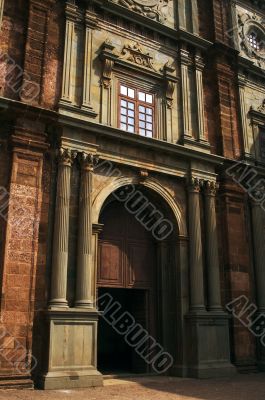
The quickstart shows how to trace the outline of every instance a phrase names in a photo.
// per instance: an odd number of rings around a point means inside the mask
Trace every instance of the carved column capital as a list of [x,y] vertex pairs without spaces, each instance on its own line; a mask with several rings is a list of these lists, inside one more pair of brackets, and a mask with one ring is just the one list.
[[205,67],[205,63],[203,57],[202,58],[201,54],[196,54],[194,60],[195,67],[197,70],[202,72],[203,71]]
[[190,66],[191,64],[190,54],[189,51],[183,48],[184,49],[180,49],[180,58],[181,64],[186,66]]
[[73,22],[81,22],[82,20],[82,15],[78,8],[79,7],[75,4],[75,0],[68,0],[65,5],[65,9],[66,19]]
[[203,186],[203,180],[197,177],[190,177],[188,181],[188,189],[190,193],[197,193],[199,194]]
[[204,194],[207,196],[215,197],[219,188],[219,184],[215,181],[205,181],[204,184]]
[[84,153],[80,153],[79,158],[80,165],[82,169],[83,170],[91,172],[93,172],[95,167],[97,166],[99,160],[98,156],[97,156],[93,154],[82,152]]
[[72,166],[74,161],[77,156],[77,152],[69,149],[60,148],[57,153],[58,163],[60,165],[68,166],[70,167]]

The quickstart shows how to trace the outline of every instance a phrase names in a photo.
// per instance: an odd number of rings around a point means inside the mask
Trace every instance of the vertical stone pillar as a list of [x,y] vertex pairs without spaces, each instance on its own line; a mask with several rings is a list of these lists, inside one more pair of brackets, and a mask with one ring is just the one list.
[[220,273],[218,247],[217,225],[216,214],[216,203],[215,205],[217,185],[216,182],[207,181],[205,184],[205,200],[206,240],[207,267],[208,283],[208,306],[210,311],[222,311],[221,300]]
[[191,9],[192,29],[192,33],[196,35],[199,35],[199,18],[198,1],[196,0],[191,0]]
[[179,29],[183,29],[186,30],[186,4],[185,6],[186,0],[178,0],[178,5],[177,10],[178,8],[178,19]]
[[92,63],[92,57],[93,35],[93,29],[96,24],[96,18],[94,14],[90,11],[86,9],[85,20],[85,40],[84,63],[83,87],[82,109],[87,110],[90,112],[93,111],[91,104],[91,85]]
[[66,19],[65,43],[64,56],[63,77],[61,101],[70,104],[72,103],[72,92],[73,84],[72,80],[73,76],[72,71],[73,56],[74,36],[75,25],[77,10],[78,9],[75,4],[75,0],[68,0],[65,7]]
[[2,26],[3,11],[4,7],[4,0],[0,0],[0,30]]
[[191,108],[189,90],[190,92],[189,77],[189,73],[188,69],[190,64],[190,60],[189,53],[186,49],[187,48],[182,48],[180,51],[181,72],[182,92],[182,99],[183,117],[184,137],[191,138],[192,134],[191,129]]
[[265,313],[265,270],[264,266],[265,254],[265,241],[264,237],[265,229],[265,221],[264,212],[260,205],[256,202],[252,202],[252,212],[253,234],[254,249],[255,259],[255,272],[256,280],[257,302],[258,307],[260,313]]
[[197,138],[200,141],[206,141],[205,136],[205,121],[204,102],[203,81],[203,72],[205,65],[203,61],[203,59],[200,52],[198,52],[195,57],[195,66],[196,82],[197,104],[198,122],[199,134]]
[[247,112],[246,107],[245,92],[245,88],[246,78],[244,75],[240,74],[238,77],[239,91],[240,109],[242,125],[242,129],[244,146],[244,151],[246,156],[250,158],[250,147],[248,135],[248,131]]
[[92,210],[91,200],[92,188],[93,170],[94,166],[97,161],[94,155],[82,153],[81,168],[82,169],[81,176],[80,192],[79,203],[79,222],[78,245],[77,277],[76,296],[76,301],[75,303],[76,307],[89,308],[94,308],[93,300],[93,287],[94,283],[93,268],[92,233],[92,216],[91,218]]
[[201,182],[198,178],[191,178],[189,185],[189,195],[188,193],[189,201],[189,225],[190,247],[190,291],[191,311],[205,311],[204,288],[204,278],[203,259],[202,248],[201,225],[200,200],[200,196]]
[[71,169],[75,155],[70,150],[60,149],[58,159],[58,171],[57,190],[54,231],[53,254],[51,289],[51,295],[50,306],[55,307],[67,307],[68,305],[66,298],[67,286],[68,247],[69,235],[69,215],[70,195],[71,173]]

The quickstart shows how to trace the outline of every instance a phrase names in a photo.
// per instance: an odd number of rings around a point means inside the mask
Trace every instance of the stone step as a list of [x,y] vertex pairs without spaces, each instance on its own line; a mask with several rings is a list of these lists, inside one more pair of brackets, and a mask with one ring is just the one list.
[[32,380],[28,377],[12,376],[0,376],[0,390],[3,389],[32,389],[34,388],[34,384]]

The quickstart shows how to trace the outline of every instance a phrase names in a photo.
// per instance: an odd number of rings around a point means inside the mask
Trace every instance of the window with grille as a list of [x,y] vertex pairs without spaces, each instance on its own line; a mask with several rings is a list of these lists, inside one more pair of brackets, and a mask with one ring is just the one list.
[[155,111],[154,106],[155,98],[154,100],[154,95],[142,90],[130,87],[124,84],[120,84],[119,97],[119,127],[123,130],[129,132],[138,134],[142,136],[149,137],[154,137],[155,132],[154,125],[154,115]]
[[251,47],[257,51],[260,51],[261,49],[261,41],[256,32],[252,31],[247,37],[248,40]]

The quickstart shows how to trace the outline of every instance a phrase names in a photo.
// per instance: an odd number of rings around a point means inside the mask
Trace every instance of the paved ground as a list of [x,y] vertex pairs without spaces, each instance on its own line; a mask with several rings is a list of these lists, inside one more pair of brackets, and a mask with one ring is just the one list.
[[6,390],[0,391],[0,400],[77,400],[81,399],[94,400],[265,400],[265,374],[254,374],[252,375],[240,375],[232,379],[196,380],[189,379],[156,377],[118,380],[106,380],[103,388],[69,391],[54,391]]

